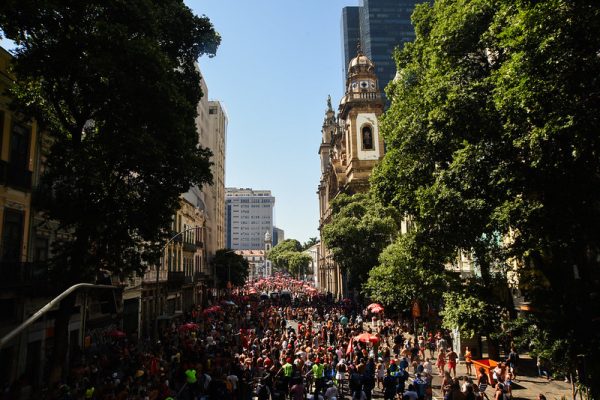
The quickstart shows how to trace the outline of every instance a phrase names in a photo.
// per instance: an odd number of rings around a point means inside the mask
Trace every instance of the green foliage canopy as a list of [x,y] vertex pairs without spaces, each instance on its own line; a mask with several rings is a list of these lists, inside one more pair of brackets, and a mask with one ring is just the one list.
[[435,254],[425,247],[420,247],[415,241],[415,235],[413,231],[398,238],[395,242],[384,249],[379,258],[379,264],[370,270],[368,279],[364,286],[365,293],[371,298],[393,309],[402,310],[412,305],[416,299],[421,304],[427,304],[431,307],[437,307],[440,301],[443,292],[456,282],[456,278],[450,274],[446,273],[442,260],[435,260]]
[[332,212],[332,222],[324,227],[322,234],[322,240],[332,254],[334,261],[339,264],[343,271],[347,273],[349,288],[360,289],[362,284],[366,281],[370,270],[377,264],[379,255],[385,247],[393,241],[399,229],[399,217],[393,207],[385,207],[368,194],[356,194],[351,196],[346,194],[340,194],[331,202]]
[[[589,354],[589,365],[600,356],[600,263],[600,156],[600,120],[596,117],[600,102],[600,34],[600,9],[595,1],[441,0],[418,6],[412,16],[417,39],[395,55],[399,70],[398,79],[386,88],[393,104],[381,120],[388,153],[372,175],[372,188],[383,204],[391,204],[416,219],[418,242],[429,242],[443,258],[462,250],[475,253],[487,285],[492,285],[489,267],[496,261],[515,264],[519,278],[519,287],[536,310],[536,326],[547,334],[549,345],[565,340],[570,342],[561,358],[572,372],[575,367],[577,354]],[[450,307],[460,306],[449,301],[445,317],[458,321]],[[590,367],[595,377],[592,382],[599,382],[600,369]],[[600,386],[592,387],[593,396],[600,394]],[[592,319],[594,327],[584,323]]]
[[268,255],[268,259],[271,260],[275,268],[281,269],[287,271],[293,275],[298,276],[304,273],[308,273],[308,267],[313,259],[308,254],[303,253],[304,247],[297,239],[286,239],[272,248]]
[[47,129],[51,145],[36,196],[36,206],[50,220],[58,221],[61,230],[70,233],[72,239],[55,244],[53,263],[55,281],[62,287],[76,282],[93,280],[99,268],[126,275],[142,271],[157,260],[180,195],[192,185],[200,185],[211,182],[209,151],[197,145],[195,121],[197,105],[202,95],[196,61],[203,54],[213,55],[220,41],[208,18],[195,16],[182,0],[153,1],[149,0],[72,2],[59,0],[41,2],[29,0],[7,0],[0,9],[0,28],[6,37],[16,42],[14,69],[17,79],[13,94],[18,100],[14,107],[37,118]]
[[218,287],[222,289],[227,287],[227,282],[230,280],[233,286],[243,286],[249,275],[249,262],[241,255],[236,254],[232,249],[218,249],[213,260],[216,273]]

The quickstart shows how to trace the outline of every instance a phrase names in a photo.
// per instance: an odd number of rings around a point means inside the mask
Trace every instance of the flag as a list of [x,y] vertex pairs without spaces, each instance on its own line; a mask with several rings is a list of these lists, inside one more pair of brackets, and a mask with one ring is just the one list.
[[353,339],[354,339],[352,336],[351,338],[346,351],[346,354],[351,354],[353,351]]

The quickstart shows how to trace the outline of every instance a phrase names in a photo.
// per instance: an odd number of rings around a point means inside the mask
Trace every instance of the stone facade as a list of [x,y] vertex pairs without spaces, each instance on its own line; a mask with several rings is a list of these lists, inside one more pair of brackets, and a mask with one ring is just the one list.
[[[383,113],[384,105],[381,95],[374,64],[359,49],[358,54],[348,65],[345,94],[340,102],[337,117],[333,109],[329,97],[322,129],[322,139],[319,149],[321,164],[321,177],[318,189],[320,216],[319,227],[321,234],[324,227],[331,222],[331,212],[330,203],[339,193],[353,194],[367,191],[369,187],[369,178],[374,167],[384,156],[384,142],[379,130],[378,118]],[[317,266],[315,273],[319,288],[331,292],[336,298],[345,294],[343,273],[333,259],[325,244],[321,241]]]

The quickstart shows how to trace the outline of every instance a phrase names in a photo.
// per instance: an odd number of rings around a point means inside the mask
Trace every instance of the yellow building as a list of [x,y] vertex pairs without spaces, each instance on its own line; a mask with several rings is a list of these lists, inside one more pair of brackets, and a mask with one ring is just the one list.
[[[340,102],[337,119],[329,98],[322,130],[322,140],[319,150],[321,162],[321,177],[318,189],[320,216],[319,227],[321,234],[324,226],[331,222],[331,202],[339,193],[353,194],[367,191],[369,187],[369,178],[374,167],[383,157],[384,153],[383,137],[380,135],[378,119],[383,112],[384,106],[375,72],[375,67],[371,60],[359,50],[358,55],[349,63],[345,94]],[[343,275],[339,267],[333,260],[330,252],[322,241],[315,273],[320,289],[330,292],[337,297],[345,294]]]
[[[32,190],[36,183],[39,173],[41,140],[38,125],[32,118],[10,111],[11,98],[7,97],[7,91],[14,83],[14,77],[8,70],[13,57],[5,50],[0,47],[0,241],[0,337],[5,335],[27,317],[44,305],[52,294],[52,289],[47,279],[47,269],[44,263],[48,255],[50,237],[39,229],[35,229],[35,216],[31,206]],[[26,335],[21,335],[0,349],[0,374],[6,381],[11,382],[23,373],[27,373],[32,384],[39,383],[42,375],[45,345],[51,334],[46,328],[52,325],[51,319],[32,325]],[[74,317],[73,326],[77,323]]]

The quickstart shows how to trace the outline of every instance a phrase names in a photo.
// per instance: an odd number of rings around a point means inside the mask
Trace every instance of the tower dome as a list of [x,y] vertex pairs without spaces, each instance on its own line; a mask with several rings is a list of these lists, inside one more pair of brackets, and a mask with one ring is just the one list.
[[357,52],[357,56],[352,59],[349,64],[348,69],[348,76],[354,75],[358,73],[363,73],[365,72],[374,73],[375,67],[373,63],[362,51],[361,47],[359,42]]

